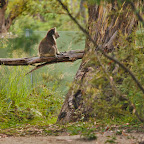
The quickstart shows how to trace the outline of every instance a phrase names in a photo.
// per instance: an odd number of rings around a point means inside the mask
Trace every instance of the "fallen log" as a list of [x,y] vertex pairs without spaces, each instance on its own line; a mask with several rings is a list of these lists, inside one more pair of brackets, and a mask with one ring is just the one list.
[[[0,65],[15,66],[23,66],[30,65],[37,66],[34,69],[29,72],[30,73],[35,70],[49,64],[57,63],[62,62],[73,62],[79,59],[82,59],[84,52],[83,50],[72,50],[72,51],[60,53],[60,54],[56,56],[58,57],[39,57],[23,58],[0,58]],[[36,65],[37,64],[39,65]]]

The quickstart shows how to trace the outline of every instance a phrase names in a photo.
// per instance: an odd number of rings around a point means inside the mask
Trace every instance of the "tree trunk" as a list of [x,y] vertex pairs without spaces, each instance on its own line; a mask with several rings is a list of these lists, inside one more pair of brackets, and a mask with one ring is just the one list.
[[7,32],[12,24],[12,23],[18,16],[22,14],[22,12],[24,12],[26,8],[26,3],[27,5],[28,0],[24,0],[20,2],[22,3],[18,4],[16,3],[13,8],[9,13],[7,17],[6,17],[5,13],[7,8],[8,1],[4,0],[0,0],[0,37],[2,37],[6,35],[7,33]]
[[85,25],[87,23],[86,16],[86,11],[84,6],[84,2],[86,1],[82,0],[81,0],[80,5],[80,12],[82,17],[82,21]]
[[7,35],[8,30],[10,27],[12,23],[13,19],[17,18],[14,16],[16,15],[11,16],[11,13],[9,14],[7,18],[6,17],[5,13],[7,8],[7,4],[6,0],[0,0],[0,6],[1,4],[0,9],[0,37],[2,37],[6,35]]
[[6,33],[7,32],[5,24],[5,13],[7,5],[5,0],[0,0],[0,37],[2,33]]
[[[112,89],[105,77],[101,77],[101,73],[103,73],[98,62],[97,58],[95,54],[95,48],[91,42],[87,38],[86,40],[85,49],[85,53],[83,57],[82,62],[76,74],[75,78],[69,91],[68,92],[57,121],[59,123],[65,123],[78,120],[83,118],[87,118],[90,116],[97,116],[97,113],[93,112],[95,101],[99,101],[102,95],[105,95],[104,99],[105,98],[108,102],[114,94]],[[89,33],[95,41],[99,47],[104,49],[105,51],[110,53],[114,51],[122,42],[121,35],[127,36],[127,41],[130,41],[130,35],[134,29],[138,24],[129,4],[125,2],[120,6],[115,0],[112,4],[104,3],[104,2],[99,5],[89,5],[88,7],[89,13],[88,28]],[[105,81],[102,85],[100,81]]]

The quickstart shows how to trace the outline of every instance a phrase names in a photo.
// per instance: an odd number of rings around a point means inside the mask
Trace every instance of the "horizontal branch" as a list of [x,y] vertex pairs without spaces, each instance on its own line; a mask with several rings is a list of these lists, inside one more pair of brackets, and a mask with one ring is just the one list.
[[85,51],[79,50],[74,50],[72,51],[61,53],[56,57],[45,57],[39,58],[41,57],[24,58],[0,58],[0,65],[16,66],[21,66],[19,65],[23,66],[30,65],[34,65],[38,63],[42,63],[44,62],[48,64],[50,64],[62,62],[71,62],[75,61],[79,59],[82,59],[84,52]]

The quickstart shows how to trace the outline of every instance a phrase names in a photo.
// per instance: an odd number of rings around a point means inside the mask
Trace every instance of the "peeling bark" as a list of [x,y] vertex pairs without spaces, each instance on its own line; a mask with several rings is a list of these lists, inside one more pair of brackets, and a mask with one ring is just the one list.
[[[93,92],[93,89],[97,89],[95,90],[100,91],[106,96],[107,101],[111,101],[110,100],[113,95],[112,87],[107,82],[106,78],[104,76],[103,78],[106,82],[106,84],[103,84],[102,88],[99,88],[99,83],[94,84],[93,86],[92,80],[94,80],[96,75],[101,73],[100,66],[97,61],[97,59],[95,53],[95,48],[88,38],[86,41],[85,49],[85,53],[78,71],[76,74],[75,78],[71,87],[66,96],[66,98],[61,110],[60,114],[59,114],[57,122],[60,123],[66,123],[71,121],[75,121],[81,118],[82,116],[86,118],[92,115],[93,105],[94,101],[98,100],[99,96],[100,98],[100,93],[96,92],[98,93]],[[130,35],[134,30],[137,26],[137,21],[134,14],[131,9],[129,4],[125,2],[123,3],[121,7],[120,8],[115,0],[112,4],[100,5],[89,5],[88,10],[89,8],[89,12],[88,29],[89,33],[92,37],[98,46],[99,47],[103,49],[104,51],[109,53],[114,51],[121,43],[121,39],[120,34],[128,36],[126,37],[129,42],[131,38]]]

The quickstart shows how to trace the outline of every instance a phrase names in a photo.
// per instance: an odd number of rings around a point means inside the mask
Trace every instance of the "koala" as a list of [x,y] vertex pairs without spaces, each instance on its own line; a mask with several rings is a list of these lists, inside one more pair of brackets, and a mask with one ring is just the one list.
[[56,40],[59,36],[58,32],[57,32],[55,27],[51,29],[47,32],[47,34],[45,38],[42,38],[44,39],[40,42],[39,47],[39,53],[40,57],[50,57],[55,56],[56,58],[59,53],[58,49],[57,48]]
[[[57,57],[58,54],[60,54],[57,48],[56,40],[59,36],[58,32],[56,32],[56,28],[55,27],[51,29],[50,29],[47,34],[45,38],[42,38],[44,39],[40,42],[39,46],[38,50],[39,48],[39,53],[40,57],[53,57],[53,56]],[[46,63],[41,64],[37,66],[29,72],[26,74],[26,75],[38,69],[39,68],[43,67],[43,66],[47,65],[47,61]]]

